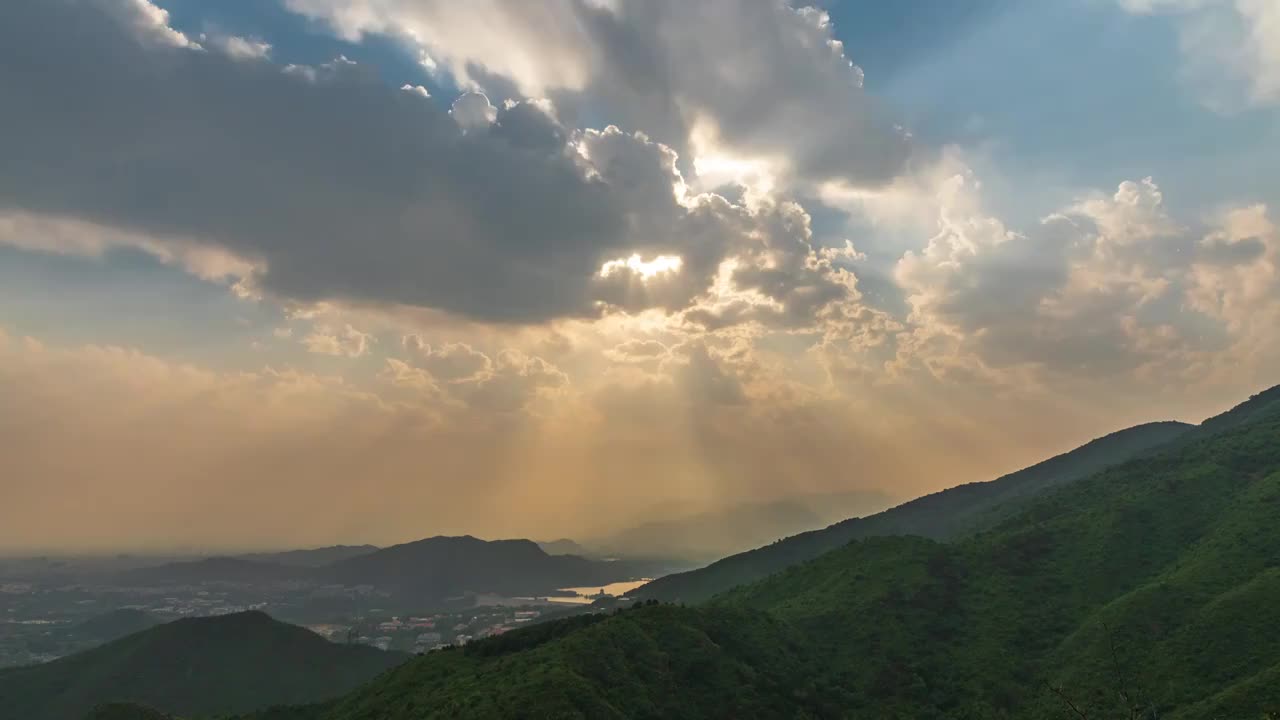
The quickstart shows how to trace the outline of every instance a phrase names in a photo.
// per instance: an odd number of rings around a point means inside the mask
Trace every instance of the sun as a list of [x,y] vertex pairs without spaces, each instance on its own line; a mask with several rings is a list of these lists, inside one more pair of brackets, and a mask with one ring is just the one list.
[[629,270],[640,277],[641,281],[647,281],[661,275],[678,273],[682,267],[684,261],[679,256],[667,255],[659,255],[650,260],[645,260],[638,254],[632,254],[629,258],[612,260],[604,263],[599,272],[600,277],[608,278],[624,270]]

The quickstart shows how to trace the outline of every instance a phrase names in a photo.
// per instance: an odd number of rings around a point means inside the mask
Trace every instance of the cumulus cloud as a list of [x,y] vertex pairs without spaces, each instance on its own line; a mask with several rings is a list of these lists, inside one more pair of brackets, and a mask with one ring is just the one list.
[[497,412],[512,412],[527,408],[538,399],[555,394],[569,386],[569,378],[564,372],[541,357],[530,355],[518,350],[503,350],[497,355],[492,376],[467,388],[466,399],[471,406]]
[[628,364],[640,364],[657,363],[667,358],[670,354],[670,348],[656,340],[631,339],[617,345],[605,351],[605,356],[614,362]]
[[[909,252],[897,263],[896,278],[906,291],[917,343],[926,337],[935,343],[944,338],[975,353],[974,360],[999,366],[1031,362],[1054,369],[1106,373],[1123,370],[1140,361],[1126,336],[1137,305],[1145,300],[1142,265],[1118,263],[1132,243],[1153,239],[1161,224],[1152,220],[1160,199],[1154,184],[1124,184],[1113,198],[1093,197],[1051,217],[1025,234],[1011,231],[999,219],[979,214],[952,214],[952,206],[944,199],[937,233],[920,253]],[[972,176],[956,175],[943,187],[943,197],[977,190]],[[913,348],[926,356],[939,350],[925,345]],[[1158,295],[1164,288],[1144,288]]]
[[319,326],[301,340],[303,344],[309,352],[320,354],[356,358],[367,354],[374,340],[372,336],[358,330],[349,323],[340,328],[325,326]]
[[561,0],[532,4],[516,0],[485,0],[462,5],[444,0],[287,0],[288,7],[309,17],[325,20],[342,36],[353,40],[369,33],[388,35],[415,45],[444,67],[465,87],[499,93],[552,98],[566,113],[605,117],[627,130],[642,130],[691,158],[695,146],[708,153],[763,159],[783,171],[809,179],[840,178],[857,183],[878,184],[896,176],[907,153],[907,138],[882,115],[862,89],[863,77],[834,35],[830,17],[819,9],[794,7],[782,0],[716,0],[693,3],[676,0],[621,0],[607,3]]
[[956,379],[1059,386],[1069,378],[1089,377],[1100,384],[1118,376],[1160,383],[1202,381],[1239,358],[1252,341],[1240,324],[1250,313],[1267,316],[1274,304],[1274,229],[1261,206],[1235,209],[1209,224],[1179,222],[1173,218],[1154,179],[1122,182],[1113,193],[1092,193],[1046,216],[1037,226],[1018,232],[982,210],[981,183],[966,169],[940,181],[930,202],[938,228],[923,250],[907,252],[896,264],[895,279],[904,291],[910,310],[904,331],[896,336],[897,361]]
[[458,125],[463,131],[484,129],[489,127],[496,120],[498,112],[483,93],[477,92],[468,92],[459,96],[454,102],[450,110],[450,114]]
[[403,339],[404,347],[413,352],[418,363],[434,377],[446,382],[481,382],[493,376],[494,364],[488,356],[464,343],[447,343],[435,349],[418,335],[410,335]]
[[1223,322],[1236,335],[1253,343],[1274,343],[1274,330],[1280,317],[1280,232],[1264,204],[1230,209],[1219,220],[1220,227],[1199,241],[1188,289],[1189,302],[1192,307]]
[[183,34],[169,27],[169,13],[149,0],[107,0],[103,1],[95,0],[101,11],[110,15],[114,20],[125,24],[148,40],[171,46],[195,49],[201,49],[200,45],[192,41]]
[[263,60],[269,58],[272,46],[268,43],[259,39],[230,35],[216,34],[211,36],[202,36],[202,44],[208,45],[223,52],[234,59],[245,60]]
[[391,359],[389,367],[393,379],[404,386],[428,388],[443,399],[482,413],[513,413],[531,408],[537,400],[553,396],[571,384],[568,375],[547,360],[514,348],[502,348],[493,357],[465,343],[444,343],[435,348],[417,335],[408,335],[403,340],[404,347],[411,353],[407,360]]

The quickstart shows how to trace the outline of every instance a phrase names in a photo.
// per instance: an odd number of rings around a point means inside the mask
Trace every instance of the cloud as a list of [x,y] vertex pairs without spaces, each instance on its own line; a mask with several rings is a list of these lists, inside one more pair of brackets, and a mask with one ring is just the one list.
[[309,352],[313,353],[354,358],[366,355],[375,340],[371,335],[362,332],[348,324],[340,328],[320,326],[303,338],[302,343]]
[[493,358],[465,343],[446,343],[433,347],[416,334],[403,338],[403,345],[411,354],[407,361],[392,360],[390,366],[393,379],[402,384],[426,388],[439,393],[446,400],[480,413],[513,413],[528,409],[538,400],[555,394],[571,385],[568,375],[547,360],[514,348],[501,349]]
[[908,251],[896,264],[894,276],[910,308],[904,332],[897,334],[895,367],[914,366],[958,382],[1013,383],[1055,387],[1087,378],[1102,385],[1120,378],[1157,384],[1202,382],[1247,354],[1262,358],[1262,350],[1245,350],[1271,331],[1244,332],[1244,317],[1269,317],[1280,294],[1274,280],[1275,232],[1262,205],[1234,209],[1207,223],[1175,221],[1155,180],[1123,181],[1113,193],[1090,193],[1046,216],[1037,226],[1017,232],[983,210],[981,182],[966,168],[938,181],[932,197],[918,196],[920,212],[935,214],[937,231],[921,251]]
[[175,237],[161,238],[137,232],[71,218],[49,216],[17,210],[0,210],[0,244],[32,252],[89,257],[101,257],[112,250],[129,249],[144,252],[163,263],[180,267],[190,274],[208,281],[240,282],[253,278],[261,269],[261,262],[234,255],[225,249]]
[[[467,88],[456,100],[383,80],[346,56],[315,65],[276,65],[265,42],[209,33],[194,41],[168,27],[166,13],[142,0],[13,0],[0,4],[0,45],[15,60],[0,77],[0,246],[92,258],[138,251],[284,313],[255,336],[277,367],[223,373],[120,347],[54,347],[0,332],[0,428],[0,477],[17,477],[17,511],[0,507],[0,545],[63,540],[29,518],[67,517],[67,542],[213,540],[250,503],[248,542],[382,541],[450,531],[533,534],[611,525],[659,495],[692,505],[866,486],[908,493],[937,489],[937,478],[983,480],[1111,429],[1168,413],[1193,419],[1273,379],[1280,348],[1280,242],[1272,208],[1248,203],[1204,214],[1142,174],[1100,191],[1074,192],[1046,205],[1041,221],[1017,222],[998,212],[963,150],[911,154],[911,140],[882,119],[824,14],[772,0],[586,0],[510,1],[292,0],[291,8],[330,23],[345,37],[386,33],[424,53],[424,67]],[[1178,11],[1179,21],[1248,5],[1146,3],[1133,11]],[[296,528],[273,522],[302,498],[315,513]],[[347,371],[347,379],[293,370],[283,361]],[[105,502],[121,526],[87,512],[83,497]],[[142,507],[171,519],[147,528]],[[301,350],[360,361],[329,362]]]
[[682,360],[675,365],[674,380],[677,386],[683,390],[692,403],[696,406],[706,403],[712,406],[744,406],[747,402],[747,394],[741,377],[732,369],[732,364],[717,355],[703,343],[694,343],[680,348],[677,356]]
[[201,40],[203,44],[211,46],[216,49],[237,60],[264,60],[269,58],[272,48],[271,44],[261,40],[232,35],[215,34],[211,36],[202,36]]
[[414,354],[416,362],[429,372],[432,377],[449,383],[466,382],[482,382],[492,377],[494,370],[493,361],[485,354],[464,343],[447,343],[438,348],[434,348],[417,335],[408,335],[403,340],[404,347]]
[[[403,361],[389,361],[388,381],[363,389],[336,377],[273,368],[224,373],[114,346],[48,346],[0,331],[0,428],[0,467],[7,501],[0,504],[0,549],[52,550],[263,547],[346,541],[398,542],[438,533],[475,533],[493,537],[540,536],[554,531],[595,533],[627,520],[659,500],[680,502],[692,509],[708,508],[723,491],[745,500],[776,496],[778,472],[786,471],[812,491],[871,486],[841,466],[851,448],[878,448],[849,424],[829,428],[803,421],[804,410],[778,408],[761,415],[742,403],[728,406],[698,404],[706,412],[691,416],[683,384],[603,389],[545,417],[517,410],[565,387],[566,376],[544,360],[514,349],[494,352],[492,378],[459,386],[471,404],[458,405],[410,383],[417,373]],[[697,350],[690,353],[690,374],[721,373],[709,364],[725,361]],[[862,466],[905,475],[881,445]],[[710,386],[710,394],[731,401],[736,380]],[[834,434],[843,440],[828,446],[822,439]],[[613,400],[624,403],[623,415],[615,415]]]
[[279,513],[302,507],[324,508],[326,497],[363,502],[345,490],[355,476],[386,475],[373,443],[421,423],[419,411],[392,405],[339,379],[284,370],[220,373],[114,346],[51,347],[20,341],[0,344],[0,390],[7,400],[0,412],[0,473],[4,475],[6,502],[0,506],[0,546],[62,548],[227,543],[226,524],[234,516],[244,544],[276,542],[288,536],[348,532],[344,519],[301,512],[289,523],[294,529],[280,531]]
[[550,97],[567,116],[602,116],[629,131],[641,130],[694,160],[698,145],[705,152],[761,159],[787,173],[811,180],[838,178],[861,184],[880,184],[897,175],[908,152],[908,139],[887,120],[863,90],[863,72],[849,59],[824,10],[794,7],[781,0],[710,0],[693,4],[679,0],[621,0],[605,3],[576,0],[552,0],[534,5],[518,0],[483,0],[462,5],[444,0],[287,0],[286,5],[296,12],[328,22],[343,38],[358,39],[367,34],[387,35],[413,45],[449,71],[463,87],[510,96]]
[[1152,178],[1148,177],[1139,182],[1123,181],[1113,195],[1096,193],[1066,210],[1068,214],[1090,218],[1096,224],[1099,235],[1108,242],[1124,245],[1131,245],[1179,233],[1179,228],[1165,213],[1163,194]]
[[615,346],[605,351],[605,356],[614,362],[628,364],[641,364],[656,363],[670,356],[670,348],[658,341],[652,340],[631,339]]
[[1264,204],[1229,209],[1219,220],[1220,227],[1205,236],[1198,244],[1198,251],[1191,269],[1188,297],[1190,306],[1225,323],[1229,330],[1252,343],[1275,343],[1275,320],[1280,320],[1280,232]]
[[[382,85],[365,69],[344,57],[317,67],[280,66],[180,44],[160,26],[167,17],[153,6],[120,0],[17,0],[0,8],[0,42],[26,61],[0,79],[0,99],[10,98],[0,132],[0,211],[102,232],[88,244],[132,243],[160,256],[234,258],[241,293],[292,302],[427,308],[486,322],[528,324],[658,308],[674,313],[702,304],[728,261],[736,260],[738,289],[765,298],[775,323],[790,323],[850,295],[851,279],[813,253],[806,214],[798,205],[757,198],[740,205],[718,195],[693,193],[681,175],[677,150],[637,131],[570,129],[559,121],[560,107],[547,101],[510,101],[495,109],[482,93],[463,94],[448,112],[417,95]],[[849,72],[821,17],[769,4],[748,14],[756,33],[775,21],[790,30],[774,40],[794,65],[826,57],[826,72]],[[606,17],[598,7],[582,22],[619,23],[628,18],[675,27],[689,11],[682,6]],[[839,129],[841,149],[857,145],[858,128],[847,124]],[[809,88],[812,93],[832,91],[833,76]],[[323,332],[312,346],[335,350]],[[649,262],[662,262],[665,272],[649,273]]]
[[555,394],[569,386],[570,382],[568,376],[554,365],[539,357],[530,355],[518,350],[503,350],[497,355],[492,376],[466,389],[465,398],[471,406],[491,412],[512,412],[528,408],[538,399]]
[[306,302],[332,299],[425,306],[492,320],[519,321],[595,313],[588,291],[601,263],[626,251],[623,193],[587,176],[566,145],[521,145],[538,139],[512,132],[506,123],[529,126],[518,106],[503,110],[490,132],[462,134],[445,111],[379,84],[350,62],[286,73],[267,62],[239,62],[224,55],[160,42],[136,29],[153,16],[133,17],[121,3],[19,0],[0,7],[0,41],[22,61],[0,79],[0,97],[7,109],[0,132],[0,207],[109,227],[154,238],[179,237],[238,256],[259,257],[263,266],[256,285],[269,294]]
[[498,112],[483,93],[475,92],[469,92],[461,95],[455,100],[450,110],[450,114],[458,125],[463,131],[487,129],[496,120]]
[[[1146,254],[1134,244],[1158,241],[1167,226],[1160,208],[1159,190],[1150,182],[1123,184],[1113,197],[1094,196],[1051,216],[1025,234],[1009,230],[998,218],[952,211],[953,205],[943,199],[938,232],[921,253],[909,252],[897,264],[896,279],[906,291],[915,343],[914,351],[927,356],[937,352],[944,364],[960,362],[967,351],[973,362],[999,367],[1028,363],[1061,372],[1086,372],[1104,375],[1131,369],[1145,360],[1133,341],[1134,318],[1139,306],[1166,291],[1156,270],[1146,265]],[[944,186],[943,196],[976,192],[980,187],[971,176],[957,175]],[[960,349],[960,357],[948,357],[934,345],[945,338]],[[960,206],[971,206],[974,201],[961,201]]]
[[1245,105],[1270,105],[1280,102],[1280,6],[1272,0],[1118,0],[1127,12],[1139,14],[1172,14],[1178,22],[1181,48],[1185,56],[1184,77],[1200,91],[1206,103],[1217,109],[1231,111]]
[[573,0],[553,0],[536,6],[498,0],[479,0],[463,6],[445,2],[400,3],[396,2],[331,2],[327,0],[286,0],[286,6],[295,12],[328,21],[344,39],[357,41],[367,34],[386,34],[420,44],[429,68],[447,67],[465,88],[480,89],[475,75],[500,74],[512,78],[526,95],[543,96],[550,87],[579,87],[588,80],[581,53],[586,38],[582,24],[573,21],[578,3]]
[[124,23],[145,39],[167,45],[193,49],[201,49],[199,44],[193,42],[182,33],[171,28],[169,24],[169,13],[149,0],[92,0],[101,11],[110,15],[118,22]]

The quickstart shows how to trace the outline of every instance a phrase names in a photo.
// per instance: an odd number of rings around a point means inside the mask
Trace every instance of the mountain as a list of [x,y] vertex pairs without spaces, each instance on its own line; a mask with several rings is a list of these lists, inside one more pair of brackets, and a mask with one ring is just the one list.
[[1215,435],[1228,430],[1246,425],[1258,420],[1270,417],[1280,403],[1280,386],[1276,386],[1252,396],[1245,402],[1235,406],[1225,412],[1206,420],[1178,439],[1181,444]]
[[[666,605],[612,615],[584,615],[421,656],[333,703],[296,710],[289,720],[373,720],[563,718],[611,720],[617,718],[761,718],[760,708],[769,708],[769,717],[806,717],[788,709],[798,707],[783,686],[799,684],[800,668],[804,667],[803,638],[789,626],[761,612],[735,608],[682,608]],[[253,715],[251,720],[276,720],[272,715]]]
[[635,564],[589,560],[575,555],[550,555],[530,540],[504,540],[486,541],[469,536],[455,537],[440,536],[386,548],[370,554],[352,558],[322,568],[319,573],[326,581],[348,585],[370,585],[387,590],[402,598],[423,602],[442,600],[468,592],[513,595],[547,594],[564,587],[602,584],[639,577],[644,568]]
[[108,642],[154,627],[163,621],[146,611],[126,608],[112,611],[90,618],[72,628],[72,634],[78,639],[86,643],[99,644]]
[[145,567],[153,567],[161,564],[192,560],[191,555],[144,555],[118,554],[114,555],[13,557],[0,558],[0,578],[22,581],[59,582],[64,581],[68,583],[87,581],[96,583],[106,577]]
[[333,697],[351,689],[404,660],[406,656],[365,647],[333,644],[305,629],[276,621],[258,611],[216,617],[185,619],[153,627],[99,647],[42,664],[0,671],[0,720],[63,720],[82,717],[103,703],[132,702],[181,716],[244,712],[274,704],[303,703]]
[[135,569],[115,575],[114,580],[119,584],[144,586],[193,585],[212,582],[247,584],[264,584],[312,579],[310,569],[230,557],[214,557],[199,560],[168,563],[160,565]]
[[549,555],[576,555],[585,557],[590,554],[588,550],[573,540],[566,538],[561,538],[553,541],[542,541],[537,543],[540,548]]
[[871,516],[846,520],[824,528],[789,537],[763,547],[728,557],[703,568],[661,577],[632,593],[634,597],[693,602],[705,600],[734,586],[751,582],[844,545],[854,539],[890,535],[917,535],[938,539],[952,538],[987,526],[1034,497],[1161,446],[1189,431],[1193,426],[1175,422],[1158,422],[1125,429],[1092,441],[1076,449],[992,481],[966,484],[928,495]]
[[887,495],[871,492],[801,496],[770,502],[742,503],[711,511],[646,523],[588,542],[599,554],[629,557],[660,557],[679,558],[695,562],[704,562],[772,542],[784,537],[823,526],[837,519],[883,510],[892,504]]
[[172,716],[141,705],[130,703],[107,703],[98,706],[92,710],[85,720],[175,720]]
[[[135,569],[112,576],[117,584],[135,586],[199,585],[205,583],[231,583],[257,585],[290,582],[374,586],[410,603],[434,603],[473,592],[522,596],[551,594],[559,588],[602,584],[644,577],[652,577],[670,566],[653,562],[591,560],[575,555],[550,555],[529,539],[486,541],[471,537],[446,537],[440,536],[366,552],[332,548],[291,554],[279,563],[241,557],[216,557]],[[327,553],[347,556],[317,567],[305,566]]]
[[356,545],[358,546],[338,545],[320,548],[295,550],[269,553],[254,553],[235,556],[237,559],[283,566],[316,568],[336,562],[368,554],[380,550],[376,545]]
[[416,658],[336,701],[279,715],[296,720],[417,720],[425,718],[878,718],[1059,720],[1063,718],[1266,719],[1280,710],[1280,522],[1280,403],[1272,403],[1239,422],[1095,473],[1019,504],[985,530],[945,543],[919,536],[867,537],[695,607],[649,603],[615,613],[578,616]]
[[702,562],[770,542],[798,531],[821,526],[822,522],[817,514],[799,503],[780,501],[772,503],[749,504],[667,520],[645,523],[622,531],[592,543],[593,547],[600,547],[609,554],[683,557]]

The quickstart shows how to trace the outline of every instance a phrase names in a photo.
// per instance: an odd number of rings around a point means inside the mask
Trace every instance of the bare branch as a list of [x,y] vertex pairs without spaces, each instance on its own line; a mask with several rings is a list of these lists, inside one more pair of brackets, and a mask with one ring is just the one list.
[[1066,695],[1062,688],[1056,687],[1050,684],[1046,680],[1045,686],[1055,695],[1081,720],[1088,720],[1088,714],[1075,705],[1073,701]]

